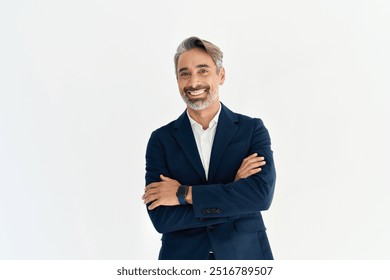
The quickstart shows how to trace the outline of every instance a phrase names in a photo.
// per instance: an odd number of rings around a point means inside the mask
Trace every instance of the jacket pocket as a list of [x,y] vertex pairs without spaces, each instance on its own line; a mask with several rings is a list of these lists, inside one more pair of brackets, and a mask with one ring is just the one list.
[[253,219],[245,219],[237,220],[234,222],[234,226],[237,233],[246,233],[257,232],[266,230],[266,228],[263,222],[262,218],[257,218]]

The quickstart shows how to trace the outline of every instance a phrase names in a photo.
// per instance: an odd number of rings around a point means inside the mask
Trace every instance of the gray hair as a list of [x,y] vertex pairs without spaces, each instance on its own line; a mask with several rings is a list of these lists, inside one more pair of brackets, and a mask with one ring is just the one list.
[[186,51],[196,48],[202,49],[208,53],[212,58],[216,65],[218,73],[222,66],[223,54],[221,50],[215,45],[210,42],[201,39],[197,37],[190,37],[186,39],[178,46],[176,53],[174,57],[175,69],[176,75],[177,77],[177,70],[178,62],[180,55]]

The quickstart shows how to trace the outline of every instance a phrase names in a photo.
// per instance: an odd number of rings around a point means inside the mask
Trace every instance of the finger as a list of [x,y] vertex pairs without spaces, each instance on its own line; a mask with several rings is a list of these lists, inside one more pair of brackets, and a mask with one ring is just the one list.
[[158,201],[157,200],[155,201],[147,207],[149,208],[147,209],[152,210],[158,207],[159,205]]
[[247,170],[241,174],[241,176],[246,178],[252,175],[259,173],[262,169],[260,167],[258,168],[254,168]]
[[249,157],[244,158],[242,162],[243,164],[246,163],[246,162],[251,160],[252,159],[257,157],[257,153],[255,153],[248,156]]
[[252,169],[248,172],[252,175],[253,175],[258,173],[263,169],[259,168],[255,168],[253,169]]
[[249,162],[258,162],[265,161],[265,158],[263,157],[254,157],[256,158],[252,158],[247,161]]
[[148,198],[151,194],[152,193],[147,192],[143,194],[142,199],[144,200]]
[[142,199],[146,199],[148,196],[156,194],[159,192],[159,189],[155,188],[150,188],[152,189],[149,189],[143,194]]
[[162,181],[171,181],[172,179],[161,174],[160,177]]
[[264,158],[254,158],[246,162],[243,166],[244,168],[250,166],[262,166],[266,164],[266,161],[265,163]]
[[147,204],[154,201],[158,200],[158,195],[154,194],[147,196],[144,200],[144,204]]
[[249,165],[248,165],[246,169],[249,170],[258,168],[265,165],[265,162],[263,161],[261,162],[256,162]]
[[258,166],[262,166],[266,164],[265,160],[259,160],[257,159],[252,161],[247,165]]
[[260,167],[265,165],[266,163],[263,161],[255,161],[253,162],[249,162],[245,164],[240,167],[240,171],[247,171],[251,169]]
[[259,162],[255,162],[250,164],[248,164],[245,166],[241,168],[240,168],[239,172],[242,174],[249,174],[251,170],[260,168],[260,167],[265,165],[265,162],[263,161]]
[[144,193],[146,193],[150,190],[155,188],[151,186],[150,186],[146,187],[145,186]]
[[243,165],[246,165],[251,163],[256,162],[264,161],[264,157],[255,157],[251,158],[247,158],[244,162],[243,160]]
[[257,157],[257,153],[254,153],[248,156],[249,157],[244,158],[243,162],[245,162],[249,160]]
[[150,189],[154,188],[160,185],[160,182],[152,182],[154,183],[150,183],[150,184],[146,186],[144,190],[145,190],[145,192]]

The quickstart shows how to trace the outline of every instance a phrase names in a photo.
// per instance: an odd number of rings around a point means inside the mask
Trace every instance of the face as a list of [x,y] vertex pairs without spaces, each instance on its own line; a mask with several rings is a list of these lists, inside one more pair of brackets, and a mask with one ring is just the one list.
[[223,84],[225,76],[223,67],[218,72],[214,61],[208,53],[201,49],[195,48],[181,54],[178,60],[177,71],[177,78],[179,90],[182,97],[188,108],[195,110],[202,110],[206,109],[219,101],[219,86]]

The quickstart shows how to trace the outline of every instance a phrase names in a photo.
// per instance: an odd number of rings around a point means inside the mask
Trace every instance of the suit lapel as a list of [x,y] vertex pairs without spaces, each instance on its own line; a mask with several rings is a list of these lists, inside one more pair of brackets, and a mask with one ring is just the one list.
[[188,159],[191,164],[201,178],[203,182],[206,182],[205,172],[203,167],[197,147],[191,126],[186,111],[175,121],[175,133],[174,135],[179,145]]
[[216,171],[224,153],[226,149],[231,141],[237,130],[237,121],[238,121],[233,112],[228,109],[221,103],[222,109],[219,118],[216,132],[214,140],[211,154],[209,170],[208,179],[209,182],[213,182]]

